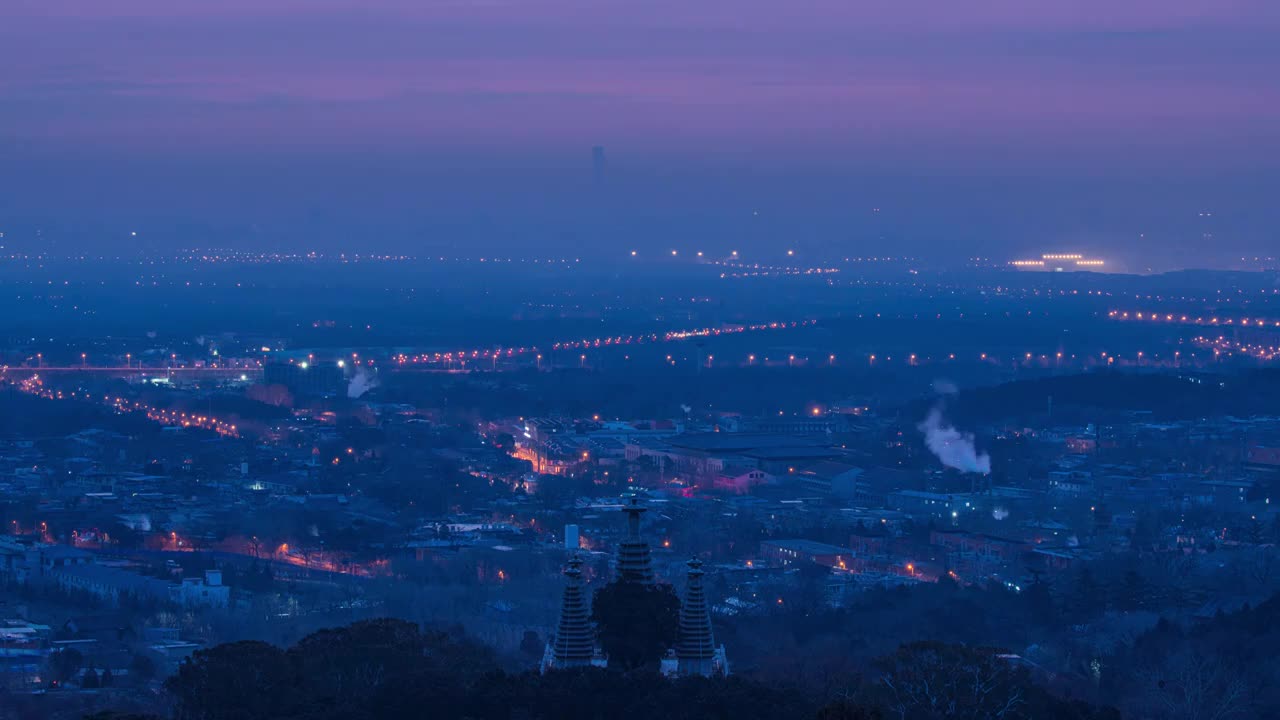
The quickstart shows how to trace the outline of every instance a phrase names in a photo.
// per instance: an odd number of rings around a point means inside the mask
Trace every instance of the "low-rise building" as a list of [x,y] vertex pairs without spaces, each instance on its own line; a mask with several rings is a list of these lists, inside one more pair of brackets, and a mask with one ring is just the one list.
[[834,568],[847,569],[853,564],[853,553],[851,549],[803,539],[785,539],[762,541],[760,548],[762,557],[784,566],[808,564],[816,564]]

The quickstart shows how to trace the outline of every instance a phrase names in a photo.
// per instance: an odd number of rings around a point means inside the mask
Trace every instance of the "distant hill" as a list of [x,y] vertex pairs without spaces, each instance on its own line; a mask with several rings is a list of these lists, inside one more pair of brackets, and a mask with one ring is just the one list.
[[[946,399],[948,415],[953,422],[964,425],[1032,417],[1042,419],[1048,415],[1051,397],[1054,417],[1066,422],[1102,419],[1136,411],[1148,412],[1153,420],[1184,420],[1204,417],[1272,415],[1280,413],[1280,370],[1255,370],[1232,375],[1192,374],[1145,374],[1118,372],[1104,372],[1016,381],[996,386],[966,389]],[[936,400],[925,398],[910,404],[904,411],[909,415],[922,417]]]

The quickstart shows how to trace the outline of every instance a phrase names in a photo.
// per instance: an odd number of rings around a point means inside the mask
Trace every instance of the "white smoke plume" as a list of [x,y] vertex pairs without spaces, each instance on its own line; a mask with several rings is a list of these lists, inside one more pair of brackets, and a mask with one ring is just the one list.
[[935,406],[924,421],[916,427],[924,434],[927,446],[944,465],[965,472],[990,473],[990,456],[986,453],[979,453],[976,448],[974,434],[966,432],[961,432],[944,419],[941,406]]
[[350,380],[347,392],[349,398],[353,399],[357,399],[369,391],[379,386],[378,378],[361,366],[356,371]]
[[936,379],[933,383],[933,387],[936,392],[942,395],[953,395],[959,393],[959,388],[953,382],[943,379]]

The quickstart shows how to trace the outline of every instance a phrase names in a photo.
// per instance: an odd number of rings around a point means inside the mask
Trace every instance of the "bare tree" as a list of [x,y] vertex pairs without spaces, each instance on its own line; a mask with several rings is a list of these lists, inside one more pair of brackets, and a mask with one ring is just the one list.
[[1245,681],[1214,657],[1208,657],[1193,652],[1183,651],[1169,657],[1158,667],[1148,669],[1138,674],[1147,690],[1142,696],[1136,714],[1166,720],[1227,720],[1248,715],[1248,690]]
[[881,675],[879,682],[884,691],[885,706],[890,715],[904,720],[918,718],[962,718],[974,720],[1001,720],[1024,717],[1026,702],[1017,669],[992,649],[975,649],[932,642],[920,642],[906,645],[880,662]]

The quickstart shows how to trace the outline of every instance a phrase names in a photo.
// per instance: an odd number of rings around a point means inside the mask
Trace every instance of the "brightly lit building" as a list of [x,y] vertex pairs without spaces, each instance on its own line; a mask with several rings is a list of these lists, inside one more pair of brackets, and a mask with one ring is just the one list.
[[1039,259],[1022,259],[1010,261],[1009,265],[1015,269],[1037,271],[1052,271],[1057,272],[1083,270],[1098,270],[1105,266],[1105,260],[1091,258],[1079,253],[1043,253]]

